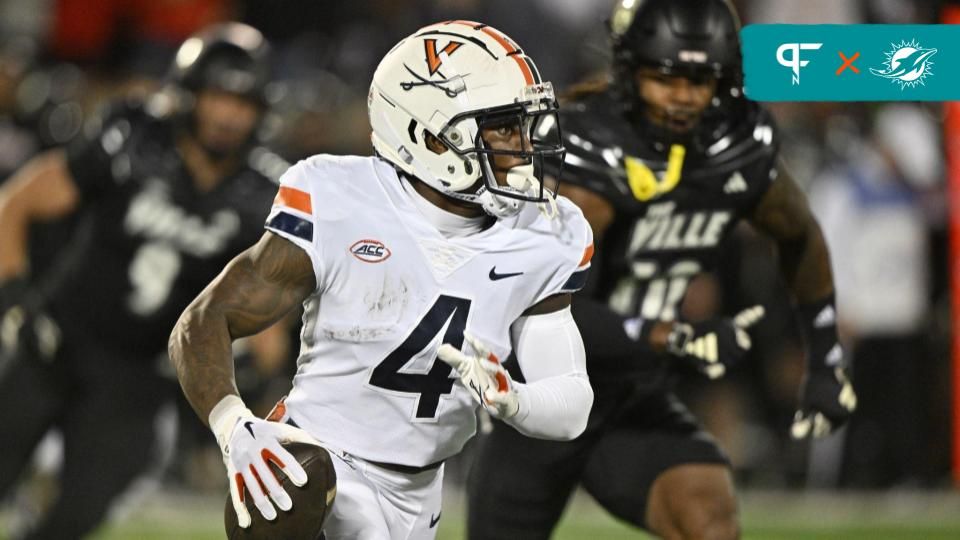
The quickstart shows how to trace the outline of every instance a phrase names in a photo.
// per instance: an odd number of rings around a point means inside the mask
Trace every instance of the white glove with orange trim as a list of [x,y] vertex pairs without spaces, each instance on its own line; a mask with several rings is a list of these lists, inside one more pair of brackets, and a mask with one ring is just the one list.
[[497,356],[478,340],[464,332],[465,339],[475,351],[475,355],[468,356],[450,344],[443,344],[438,351],[438,357],[456,370],[463,385],[470,390],[475,400],[480,404],[494,417],[505,420],[515,416],[519,410],[519,398],[508,372],[502,367]]
[[302,430],[288,424],[269,421],[258,418],[246,407],[240,398],[234,395],[227,395],[214,407],[209,416],[209,424],[222,451],[228,475],[232,502],[241,527],[246,528],[250,526],[252,519],[244,503],[246,490],[265,519],[273,520],[278,516],[275,507],[285,511],[292,510],[292,501],[269,466],[272,461],[297,487],[305,485],[308,480],[306,473],[296,458],[280,445],[292,441],[318,445],[318,441]]

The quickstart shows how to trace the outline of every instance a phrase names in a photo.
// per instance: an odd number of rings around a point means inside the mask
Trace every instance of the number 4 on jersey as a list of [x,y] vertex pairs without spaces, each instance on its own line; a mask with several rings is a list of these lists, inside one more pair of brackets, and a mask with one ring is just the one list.
[[449,343],[458,349],[462,347],[463,337],[471,301],[467,299],[441,295],[405,340],[378,365],[373,370],[369,381],[371,385],[391,391],[419,394],[415,418],[420,419],[436,418],[440,396],[451,393],[456,379],[450,377],[452,367],[434,357],[429,372],[424,374],[400,372],[402,368],[413,358],[423,352],[450,321],[440,343]]

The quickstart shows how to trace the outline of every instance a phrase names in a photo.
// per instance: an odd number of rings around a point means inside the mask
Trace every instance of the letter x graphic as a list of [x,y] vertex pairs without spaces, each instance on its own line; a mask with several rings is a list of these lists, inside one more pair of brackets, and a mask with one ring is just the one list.
[[845,69],[849,67],[853,72],[859,74],[860,72],[858,68],[852,64],[860,55],[859,51],[855,52],[849,59],[845,56],[843,52],[838,51],[839,55],[843,61],[842,65],[836,70],[835,75],[839,76]]

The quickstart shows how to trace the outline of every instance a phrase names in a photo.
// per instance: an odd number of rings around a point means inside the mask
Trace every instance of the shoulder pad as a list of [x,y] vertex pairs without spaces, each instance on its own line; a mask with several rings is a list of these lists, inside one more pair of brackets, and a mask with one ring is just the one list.
[[265,147],[257,146],[252,149],[248,155],[248,166],[255,172],[269,180],[275,184],[279,184],[281,176],[291,167],[291,163],[284,159],[284,158]]
[[105,123],[121,119],[126,119],[130,120],[137,119],[160,119],[161,117],[157,115],[154,107],[150,106],[150,99],[145,99],[129,97],[114,100],[100,106],[92,118],[96,119],[98,118]]
[[780,141],[779,132],[771,113],[755,102],[744,100],[741,116],[742,120],[733,125],[728,132],[720,136],[706,148],[700,169],[712,173],[724,173],[748,167],[760,163],[770,166],[775,158],[779,149]]
[[[666,168],[667,155],[654,149],[620,112],[619,103],[610,94],[596,94],[570,104],[560,114],[567,155],[561,180],[596,192],[615,204],[636,204],[627,180],[624,162],[625,156],[636,158],[655,170]],[[772,167],[779,148],[779,136],[774,120],[768,111],[754,102],[745,99],[739,102],[732,121],[723,123],[708,139],[709,143],[696,145],[688,150],[683,174],[686,179],[728,174],[740,170],[750,169],[751,173],[766,177]]]
[[588,189],[612,200],[616,200],[631,193],[622,173],[622,161],[625,151],[642,146],[642,142],[627,121],[620,113],[620,104],[608,93],[588,95],[577,101],[567,104],[560,112],[560,121],[566,154],[561,181]]
[[96,112],[85,122],[82,135],[85,140],[92,141],[98,141],[107,155],[113,156],[119,153],[127,144],[134,130],[134,125],[141,125],[148,117],[141,101],[127,99],[112,101],[100,106]]
[[557,220],[560,225],[561,230],[558,235],[561,243],[567,248],[573,268],[580,270],[586,269],[589,265],[593,254],[593,230],[580,208],[566,197],[557,196],[558,215]]
[[158,114],[154,107],[150,105],[151,99],[144,100],[139,98],[124,98],[111,101],[98,107],[95,113],[91,115],[85,123],[83,129],[83,135],[90,140],[95,140],[108,130],[115,127],[124,140],[131,134],[133,124],[158,123],[167,121],[169,117]]
[[582,212],[573,202],[562,196],[556,198],[557,208],[557,215],[552,218],[547,218],[533,205],[528,205],[526,212],[534,212],[533,223],[525,228],[543,237],[545,241],[540,245],[550,254],[540,258],[546,266],[546,280],[535,293],[531,306],[551,295],[576,292],[585,285],[594,249],[592,230]]
[[383,192],[374,188],[378,183],[377,168],[381,162],[377,158],[367,157],[318,154],[300,161],[287,169],[280,179],[281,185],[292,187],[312,193],[315,197],[315,205],[323,205],[331,215],[339,215],[347,211],[348,205],[341,202],[348,201],[359,204],[359,201],[368,201]]

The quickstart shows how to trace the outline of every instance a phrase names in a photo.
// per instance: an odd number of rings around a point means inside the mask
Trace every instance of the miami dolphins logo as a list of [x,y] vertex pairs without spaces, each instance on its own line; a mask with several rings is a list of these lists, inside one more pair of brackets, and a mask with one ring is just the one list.
[[892,51],[885,53],[886,59],[883,69],[870,68],[870,72],[875,75],[886,78],[900,85],[901,90],[907,87],[913,87],[924,84],[924,79],[933,74],[932,69],[933,63],[930,59],[938,50],[934,48],[923,49],[915,39],[909,42],[902,41],[899,45],[891,43]]

